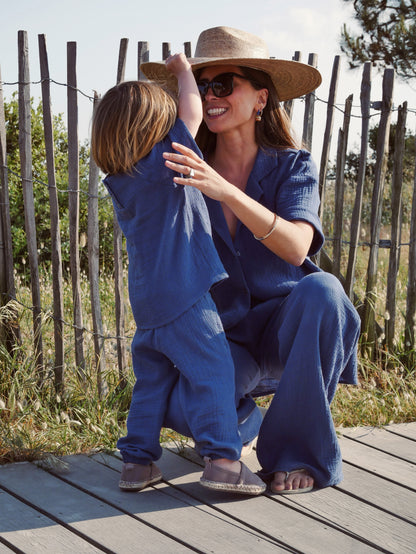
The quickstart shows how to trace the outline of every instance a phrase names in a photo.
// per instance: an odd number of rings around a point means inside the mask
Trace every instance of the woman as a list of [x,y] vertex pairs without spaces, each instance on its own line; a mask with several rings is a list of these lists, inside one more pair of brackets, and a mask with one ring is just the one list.
[[[309,153],[297,148],[287,120],[278,103],[311,92],[320,84],[320,73],[312,67],[296,62],[270,59],[264,42],[254,35],[226,27],[217,27],[203,32],[199,37],[194,59],[189,60],[195,73],[203,104],[204,121],[197,136],[197,141],[205,157],[205,162],[184,146],[173,143],[174,153],[164,153],[166,167],[177,172],[176,183],[195,187],[204,193],[209,211],[215,245],[229,277],[211,290],[219,312],[235,364],[236,402],[240,433],[244,443],[248,445],[258,434],[257,453],[263,477],[271,482],[271,490],[276,493],[306,492],[314,488],[334,485],[342,480],[341,455],[329,408],[339,382],[356,383],[356,348],[359,332],[359,318],[337,279],[319,270],[308,258],[318,252],[324,241],[318,214],[319,201],[316,169]],[[186,406],[181,406],[176,386],[171,395],[166,425],[188,435]],[[142,64],[143,71],[150,79],[167,80],[170,87],[174,88],[161,63]],[[263,421],[253,399],[259,393],[276,392]]]

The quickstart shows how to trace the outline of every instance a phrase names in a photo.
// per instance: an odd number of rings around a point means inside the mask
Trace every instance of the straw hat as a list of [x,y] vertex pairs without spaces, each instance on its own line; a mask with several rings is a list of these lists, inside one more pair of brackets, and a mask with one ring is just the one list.
[[[316,68],[299,62],[270,58],[266,44],[261,38],[241,30],[221,26],[208,29],[202,32],[199,36],[195,51],[195,57],[188,58],[193,70],[215,65],[234,65],[247,67],[264,71],[270,76],[274,84],[280,101],[297,98],[315,90],[321,84],[321,75]],[[151,80],[165,83],[170,89],[177,89],[176,78],[166,71],[165,62],[146,62],[141,65],[141,70]]]

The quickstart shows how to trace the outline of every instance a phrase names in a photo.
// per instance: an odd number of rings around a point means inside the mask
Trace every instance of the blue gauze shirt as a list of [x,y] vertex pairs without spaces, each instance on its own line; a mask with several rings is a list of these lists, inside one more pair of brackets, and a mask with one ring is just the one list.
[[197,146],[184,123],[178,118],[173,127],[165,138],[157,144],[148,155],[137,163],[131,174],[109,175],[103,180],[112,198],[121,229],[126,238],[129,263],[128,277],[130,302],[137,327],[143,329],[155,328],[170,323],[193,305],[216,283],[227,277],[212,240],[209,216],[202,193],[194,187],[174,184],[173,177],[177,174],[165,166],[162,154],[166,151],[172,151],[171,143],[175,141],[190,148],[202,156]]
[[[219,202],[207,198],[206,202],[209,210],[215,246],[230,278],[214,286],[212,293],[225,329],[231,328],[244,318],[252,307],[274,298],[283,298],[289,294],[295,285],[306,275],[320,270],[308,257],[300,267],[291,265],[270,251],[261,241],[255,240],[250,230],[238,221],[234,241],[231,237]],[[305,150],[285,149],[286,150],[259,149],[258,153],[245,190],[246,194],[287,220],[300,220],[308,222],[314,227],[314,236],[308,255],[315,255],[323,245],[324,239],[321,224],[318,214],[319,203],[318,178],[316,167],[309,152]]]

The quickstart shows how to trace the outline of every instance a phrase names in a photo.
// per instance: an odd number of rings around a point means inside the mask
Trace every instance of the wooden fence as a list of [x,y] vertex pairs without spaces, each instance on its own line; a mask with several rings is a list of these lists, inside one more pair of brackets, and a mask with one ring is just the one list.
[[[361,90],[361,149],[354,203],[351,218],[344,222],[344,204],[346,189],[344,174],[351,117],[352,95],[345,102],[343,125],[338,134],[335,180],[332,253],[323,248],[316,261],[322,268],[335,274],[342,282],[347,293],[359,308],[362,319],[363,344],[372,357],[381,349],[394,350],[394,336],[403,336],[406,349],[410,352],[409,363],[414,364],[416,316],[416,186],[414,186],[408,246],[408,257],[401,256],[401,218],[403,155],[406,125],[407,102],[399,108],[398,115],[391,187],[391,238],[382,244],[390,248],[385,315],[381,322],[376,313],[376,303],[382,207],[385,186],[392,108],[394,73],[390,68],[384,72],[372,201],[370,239],[365,293],[360,296],[355,290],[357,251],[364,245],[360,242],[361,212],[369,141],[371,68],[368,62],[363,67]],[[19,75],[18,80],[20,175],[24,198],[25,226],[31,283],[33,322],[33,347],[41,383],[45,375],[45,367],[42,336],[42,308],[36,232],[32,169],[29,57],[26,31],[18,31]],[[81,285],[79,246],[79,168],[78,97],[76,65],[77,44],[70,41],[67,45],[67,84],[68,178],[70,256],[73,319],[70,325],[74,332],[75,364],[81,380],[86,378],[84,347],[85,331],[80,289]],[[44,130],[49,197],[52,259],[54,342],[54,359],[52,363],[56,389],[61,390],[64,384],[64,325],[63,292],[66,284],[62,271],[61,239],[58,198],[55,171],[49,66],[45,35],[38,35]],[[0,341],[10,353],[21,338],[13,302],[20,299],[15,285],[9,200],[6,131],[2,80],[0,75],[0,293],[2,314],[0,321]],[[90,295],[94,344],[98,386],[101,394],[105,394],[105,336],[102,322],[99,280],[98,190],[100,175],[94,161],[90,159],[88,201],[88,252]],[[125,332],[125,312],[121,231],[114,216],[113,228],[116,330],[113,338],[116,342],[120,383],[125,382],[128,361]],[[327,206],[329,160],[339,78],[340,58],[335,56],[327,104],[326,122],[319,171],[322,217]],[[407,296],[403,328],[396,329],[396,283],[399,264],[407,264]],[[314,125],[316,94],[312,93],[305,97],[302,138],[306,146],[311,148]],[[121,38],[116,83],[124,79],[128,40]],[[147,42],[138,42],[137,78],[143,78],[139,64],[150,59]],[[162,43],[163,58],[167,58],[170,48],[169,43]],[[294,101],[285,102],[286,111],[292,116]],[[349,247],[347,262],[342,262],[346,242]],[[311,54],[307,63],[317,65],[316,55]],[[191,56],[191,45],[185,42],[185,54]],[[350,226],[349,240],[344,240],[346,224]],[[300,53],[296,51],[294,59],[300,59]],[[385,339],[381,342],[380,335],[384,330]],[[99,99],[95,94],[94,107]]]

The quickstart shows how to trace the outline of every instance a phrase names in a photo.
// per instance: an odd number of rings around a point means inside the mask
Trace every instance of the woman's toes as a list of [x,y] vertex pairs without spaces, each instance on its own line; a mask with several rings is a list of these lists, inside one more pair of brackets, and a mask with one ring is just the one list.
[[277,472],[274,474],[274,478],[271,484],[271,487],[272,491],[280,491],[285,490],[286,486],[286,472]]

